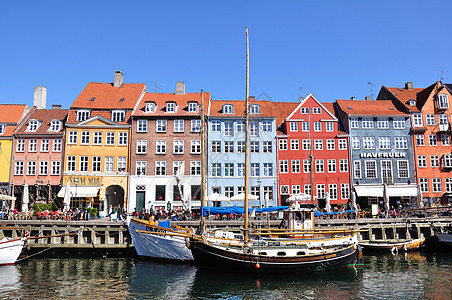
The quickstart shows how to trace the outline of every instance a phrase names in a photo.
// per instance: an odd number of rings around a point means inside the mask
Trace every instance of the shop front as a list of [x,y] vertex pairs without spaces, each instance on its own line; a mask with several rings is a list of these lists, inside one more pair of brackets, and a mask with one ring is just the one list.
[[71,197],[70,202],[70,208],[73,209],[80,208],[78,209],[87,208],[98,208],[100,212],[102,210],[100,208],[104,206],[100,201],[100,197],[99,196],[102,185],[102,177],[96,176],[80,176],[63,176],[63,185],[58,194],[58,198],[64,198],[65,192],[66,192],[67,182],[69,182],[70,194]]

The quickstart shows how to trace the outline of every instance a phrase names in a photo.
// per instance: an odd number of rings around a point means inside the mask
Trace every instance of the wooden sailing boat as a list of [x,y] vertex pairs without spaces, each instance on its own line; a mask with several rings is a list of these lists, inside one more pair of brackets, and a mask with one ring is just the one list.
[[[361,252],[355,235],[349,233],[339,238],[334,237],[331,232],[317,231],[313,229],[304,230],[290,229],[256,232],[254,234],[267,237],[260,239],[250,239],[248,199],[248,159],[249,107],[249,54],[248,31],[247,27],[246,32],[246,90],[245,113],[246,120],[245,159],[245,191],[243,240],[225,239],[212,238],[205,234],[191,237],[189,246],[196,263],[201,266],[223,270],[250,272],[285,272],[290,271],[305,272],[342,267],[356,263]],[[294,211],[300,209],[300,207],[294,207]]]

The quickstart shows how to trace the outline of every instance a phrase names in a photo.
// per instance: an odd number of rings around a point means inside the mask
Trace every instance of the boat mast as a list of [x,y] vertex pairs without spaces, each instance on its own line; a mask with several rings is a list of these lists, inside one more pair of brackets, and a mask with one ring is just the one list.
[[309,116],[309,133],[310,151],[309,155],[310,171],[310,180],[311,198],[311,204],[314,204],[314,191],[313,168],[314,167],[313,162],[313,145],[311,137],[311,116],[310,111]]
[[206,174],[205,143],[205,119],[204,102],[203,91],[201,88],[201,221],[200,228],[202,233],[204,230],[205,220],[204,216],[203,211],[202,211],[205,206],[206,188]]
[[244,208],[245,212],[244,217],[245,215],[244,228],[244,242],[245,248],[248,244],[249,235],[248,228],[248,192],[249,187],[248,180],[248,163],[249,140],[248,142],[249,136],[249,56],[248,27],[246,27],[246,90],[245,113],[245,175],[244,179],[245,181],[245,203]]

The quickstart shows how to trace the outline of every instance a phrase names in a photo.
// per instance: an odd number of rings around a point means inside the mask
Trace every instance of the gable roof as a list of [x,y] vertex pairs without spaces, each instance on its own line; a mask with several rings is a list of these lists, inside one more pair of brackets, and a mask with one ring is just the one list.
[[345,113],[350,116],[387,116],[407,115],[407,114],[396,109],[394,105],[391,100],[380,100],[376,101],[372,100],[341,100],[337,99],[336,102],[340,109]]
[[0,124],[6,124],[5,132],[0,137],[10,137],[13,133],[16,128],[17,124],[25,117],[28,112],[28,108],[27,105],[21,104],[0,104]]
[[[64,123],[65,120],[69,111],[70,110],[64,109],[37,109],[34,107],[27,116],[21,124],[16,128],[15,133],[18,134],[48,134],[63,133],[64,129],[63,123],[61,126],[59,132],[49,132],[50,125],[52,120],[59,120]],[[32,120],[37,120],[41,123],[37,130],[33,132],[26,132],[29,122]]]
[[[382,88],[387,90],[390,94],[393,97],[397,99],[406,106],[409,110],[413,112],[417,112],[419,111],[418,104],[418,98],[417,94],[424,90],[422,89],[424,88],[416,88],[410,89],[395,87],[390,87],[382,86]],[[409,103],[411,99],[415,100],[415,104],[414,106]]]
[[[211,99],[209,107],[208,116],[213,117],[240,117],[245,118],[245,100],[215,100]],[[256,104],[260,104],[260,114],[256,114],[250,115],[250,118],[257,117],[275,117],[275,113],[273,110],[272,103],[268,100],[257,100],[253,97],[249,96],[249,105]],[[222,109],[224,104],[231,104],[235,107],[232,114],[223,114]]]
[[292,117],[294,113],[300,109],[302,107],[303,107],[307,100],[311,98],[312,99],[317,103],[318,103],[321,108],[327,112],[330,116],[332,118],[335,120],[337,120],[337,119],[334,114],[333,115],[334,111],[333,109],[333,113],[327,109],[312,93],[309,93],[308,96],[303,99],[300,103],[287,118],[288,119]]

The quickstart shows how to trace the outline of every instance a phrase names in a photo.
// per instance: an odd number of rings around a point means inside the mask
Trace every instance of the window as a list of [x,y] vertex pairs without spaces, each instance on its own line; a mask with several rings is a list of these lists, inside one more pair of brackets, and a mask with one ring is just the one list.
[[288,146],[287,139],[280,139],[279,142],[279,150],[287,150],[288,148]]
[[417,134],[416,137],[416,145],[419,146],[425,146],[425,144],[424,135],[422,134]]
[[379,142],[379,149],[390,149],[391,146],[389,145],[391,144],[390,141],[390,137],[380,137],[378,138]]
[[154,113],[155,111],[156,106],[154,102],[147,102],[145,105],[145,112],[150,113]]
[[30,120],[30,121],[27,127],[26,132],[36,132],[37,128],[39,127],[40,123],[38,120]]
[[438,109],[445,109],[449,108],[448,101],[448,95],[446,94],[438,94]]
[[221,122],[217,120],[211,122],[211,128],[212,132],[220,132],[221,130]]
[[311,186],[309,184],[305,184],[304,187],[304,193],[308,195],[311,195]]
[[303,150],[310,150],[311,148],[311,140],[304,139],[303,141],[302,139],[302,144]]
[[167,120],[157,120],[156,131],[156,132],[161,133],[165,133],[167,130]]
[[146,163],[148,162],[144,161],[136,161],[136,174],[139,175],[146,175]]
[[[415,127],[419,127],[423,126],[422,114],[420,113],[413,113],[413,126]],[[428,122],[428,117],[427,119],[427,124]],[[434,122],[434,119],[433,120]]]
[[119,132],[119,136],[118,143],[119,146],[127,146],[127,137],[128,133],[126,132]]
[[221,151],[221,142],[219,141],[212,141],[211,145],[212,147],[211,149],[212,153],[220,153]]
[[188,105],[188,112],[192,113],[196,113],[197,112],[198,104],[195,102],[189,102]]
[[257,196],[258,199],[260,199],[260,190],[258,186],[251,186],[250,189],[250,193],[255,196]]
[[263,176],[273,176],[273,165],[270,163],[263,163]]
[[7,125],[3,124],[0,124],[0,135],[4,135],[6,128]]
[[325,196],[325,184],[317,184],[316,188],[317,192],[317,198],[324,198]]
[[51,171],[51,175],[60,175],[61,165],[61,161],[52,161]]
[[[262,124],[263,128],[263,132],[271,132],[272,130],[272,122],[270,121],[263,121]],[[298,124],[297,125],[297,130],[295,131],[298,131]]]
[[176,154],[183,154],[184,152],[184,141],[182,140],[175,140],[173,146],[173,153]]
[[117,172],[125,172],[127,167],[127,157],[118,157],[117,160]]
[[36,175],[36,161],[28,161],[27,164],[27,175]]
[[298,122],[290,122],[290,131],[293,132],[297,132],[298,130]]
[[190,164],[190,174],[193,175],[201,175],[201,161],[191,161]]
[[435,115],[433,114],[427,114],[426,117],[426,121],[427,125],[432,126],[436,125],[435,119]]
[[162,176],[166,175],[166,161],[156,161],[155,164],[155,175],[160,176],[158,175]]
[[145,140],[137,140],[137,144],[136,153],[139,154],[146,154],[147,152],[147,141]]
[[327,149],[328,150],[335,150],[335,140],[331,139],[329,139],[326,141]]
[[235,176],[234,175],[234,164],[232,163],[225,163],[224,166],[225,171],[224,176],[231,177]]
[[49,130],[51,132],[56,132],[60,131],[61,127],[61,121],[59,120],[52,120],[50,125]]
[[25,152],[25,139],[18,139],[17,142],[16,148],[16,152]]
[[352,137],[351,139],[352,145],[352,149],[360,149],[360,138],[358,137]]
[[48,139],[42,139],[41,142],[41,147],[40,151],[43,152],[49,152],[49,150],[50,140]]
[[300,109],[300,113],[303,114],[309,114],[309,108],[305,107],[301,107]]
[[291,160],[291,169],[292,173],[300,173],[300,160]]
[[115,132],[106,132],[106,145],[114,145],[115,143]]
[[17,175],[23,175],[24,171],[24,161],[16,161],[15,164],[15,170],[14,174]]
[[394,118],[393,121],[393,128],[396,129],[405,129],[405,120],[402,118]]
[[76,156],[67,156],[67,171],[70,172],[75,172],[76,170]]
[[173,175],[183,175],[184,173],[184,162],[182,161],[173,161]]
[[398,178],[409,178],[409,168],[408,161],[406,160],[399,160],[397,161],[398,169]]
[[319,132],[323,131],[322,130],[322,126],[321,122],[314,122],[314,131]]
[[103,132],[99,131],[95,131],[93,134],[93,145],[102,145],[102,140]]
[[174,120],[174,132],[184,132],[184,120]]
[[389,129],[389,123],[388,118],[377,118],[377,128],[380,129]]
[[367,136],[363,137],[363,149],[375,149],[375,138],[373,137],[365,137]]
[[425,168],[427,167],[427,163],[426,156],[424,155],[419,155],[417,156],[418,166],[420,168]]
[[441,134],[441,142],[443,146],[449,146],[450,144],[450,139],[448,135],[446,134]]
[[69,131],[68,142],[68,144],[77,144],[77,131]]
[[300,185],[292,185],[292,195],[297,195],[301,193],[301,189]]
[[309,132],[310,129],[309,124],[311,123],[307,122],[302,122],[302,131],[305,132]]
[[334,159],[328,159],[327,162],[328,172],[331,173],[335,173],[336,171],[336,160]]
[[258,163],[251,163],[251,176],[255,177],[260,176],[260,164]]
[[237,121],[237,132],[244,132],[245,130],[245,122],[243,121]]
[[162,201],[164,202],[166,198],[166,186],[164,185],[156,185],[155,190],[155,201]]
[[253,153],[259,153],[259,142],[257,141],[251,141],[250,144],[250,152]]
[[88,166],[89,160],[88,156],[80,156],[80,166],[79,168],[80,172],[88,172]]
[[157,140],[156,143],[156,154],[166,154],[166,140]]
[[362,175],[361,174],[361,161],[359,161],[355,160],[354,163],[354,179],[360,179]]
[[334,130],[334,123],[332,122],[328,122],[324,123],[326,124],[326,131],[329,132],[333,132]]
[[29,145],[28,152],[37,152],[37,148],[38,140],[36,139],[30,139],[29,141]]
[[289,186],[287,185],[280,185],[280,194],[283,195],[289,195]]
[[263,144],[263,153],[272,153],[272,142],[270,141],[264,141]]
[[428,178],[419,178],[420,188],[421,188],[421,192],[426,193],[430,192],[429,191],[429,187]]
[[431,167],[434,168],[439,168],[440,165],[439,160],[439,156],[437,155],[433,155],[431,156],[430,157]]
[[406,149],[408,148],[407,141],[407,137],[396,137],[394,138],[395,148],[398,149]]
[[192,140],[191,143],[191,154],[200,154],[201,152],[201,141],[197,140]]
[[329,186],[330,199],[335,200],[336,200],[338,195],[337,194],[337,184],[329,184],[328,188]]
[[339,139],[338,142],[338,146],[339,150],[347,150],[347,140],[345,139]]
[[445,183],[446,193],[452,193],[452,178],[445,178]]
[[318,159],[320,160],[315,160],[315,165],[316,173],[323,173],[324,171],[324,160]]
[[359,125],[358,119],[357,117],[353,117],[351,118],[350,119],[350,128],[353,129],[358,129],[359,127],[358,123]]
[[52,151],[55,152],[61,152],[62,146],[62,139],[53,139],[53,147]]
[[259,129],[258,122],[250,122],[250,128],[249,126],[250,132],[250,136],[255,136],[255,137],[259,136],[259,131],[258,131]]
[[442,192],[442,189],[441,178],[432,178],[432,183],[433,191],[434,193],[438,193]]
[[311,171],[311,165],[310,161],[306,159],[307,160],[303,160],[303,172],[306,173],[310,173]]
[[77,116],[76,121],[84,121],[88,119],[90,115],[90,111],[88,110],[78,110],[77,112]]
[[191,120],[191,132],[196,133],[202,132],[201,131],[201,120],[197,119],[193,119],[195,120]]
[[250,114],[260,114],[260,105],[256,104],[251,104],[250,107]]
[[114,110],[113,112],[112,110],[111,120],[114,122],[124,122],[125,120],[125,111],[121,110]]
[[[224,136],[232,136],[234,135],[233,128],[233,122],[231,121],[225,121],[224,124]],[[252,135],[251,132],[250,135]]]
[[295,139],[291,140],[291,150],[299,150],[299,141],[298,139]]
[[100,172],[101,170],[101,156],[93,156],[92,161],[92,171],[95,172]]
[[321,108],[319,107],[314,107],[312,108],[313,114],[321,114]]
[[176,109],[176,104],[173,102],[167,102],[166,105],[166,112],[169,113],[174,113]]
[[343,184],[341,184],[341,195],[342,199],[349,199],[349,184],[347,183]]
[[365,129],[372,129],[374,128],[373,119],[374,118],[362,118],[362,128]]
[[232,114],[234,113],[233,106],[234,105],[228,104],[224,104],[222,109],[222,113],[225,114]]
[[376,161],[365,161],[365,166],[366,178],[371,179],[375,179],[376,177]]
[[383,182],[385,182],[389,183],[389,180],[392,180],[393,176],[392,175],[392,161],[388,160],[382,160],[381,163],[381,169]]
[[323,140],[319,139],[315,139],[317,140],[314,140],[314,149],[317,150],[323,150]]
[[436,134],[432,134],[434,135],[429,135],[429,146],[437,146],[437,138]]
[[147,132],[147,126],[148,122],[147,120],[139,119],[141,120],[137,120],[137,132],[141,133],[146,132]]
[[245,153],[245,142],[243,141],[237,141],[237,153]]
[[229,187],[225,187],[225,196],[228,197],[232,197],[234,194],[234,187],[232,186],[227,186]]
[[288,160],[281,160],[279,161],[280,169],[280,173],[288,173]]
[[221,164],[219,163],[212,163],[211,166],[211,170],[212,176],[217,177],[221,176]]
[[81,145],[89,145],[90,141],[90,132],[88,131],[82,131],[81,134]]
[[[449,125],[448,122],[447,114],[439,114],[438,116],[439,124],[442,125]],[[444,129],[448,130],[448,126],[440,126],[440,129],[444,127],[447,127]]]
[[245,170],[245,164],[243,163],[238,163],[237,166],[237,176],[244,176]]
[[339,162],[339,168],[340,172],[348,172],[348,159],[340,159]]

